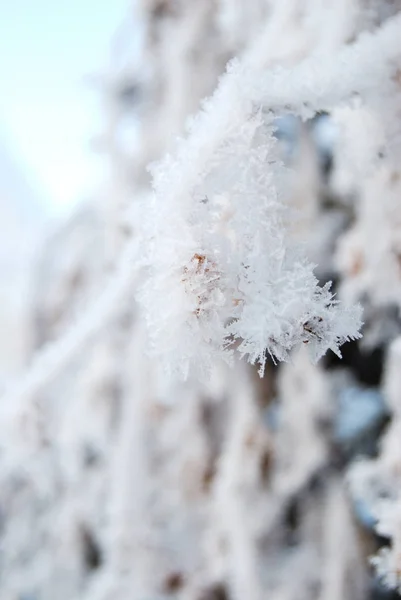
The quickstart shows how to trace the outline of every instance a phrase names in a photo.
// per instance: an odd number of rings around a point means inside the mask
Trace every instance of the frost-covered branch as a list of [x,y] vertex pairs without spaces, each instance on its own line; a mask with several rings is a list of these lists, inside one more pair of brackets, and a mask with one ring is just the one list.
[[336,352],[344,341],[357,338],[361,323],[359,307],[344,309],[334,301],[328,287],[320,288],[313,274],[313,268],[287,240],[283,201],[285,170],[275,153],[274,118],[281,113],[291,112],[307,118],[322,110],[351,99],[356,94],[370,98],[385,93],[396,70],[394,61],[401,53],[398,32],[400,21],[399,16],[373,34],[364,34],[355,44],[346,47],[337,55],[313,56],[293,69],[274,68],[266,73],[250,70],[246,60],[232,63],[212,98],[204,102],[203,111],[190,122],[187,140],[178,141],[175,153],[152,167],[155,194],[150,206],[145,207],[144,234],[149,275],[139,295],[144,307],[155,355],[159,357],[168,371],[178,371],[186,378],[191,370],[199,374],[208,372],[217,357],[231,361],[233,341],[241,340],[238,351],[252,362],[259,362],[263,373],[266,352],[279,360],[285,360],[293,347],[301,343],[309,344],[313,358],[317,359],[330,348]]

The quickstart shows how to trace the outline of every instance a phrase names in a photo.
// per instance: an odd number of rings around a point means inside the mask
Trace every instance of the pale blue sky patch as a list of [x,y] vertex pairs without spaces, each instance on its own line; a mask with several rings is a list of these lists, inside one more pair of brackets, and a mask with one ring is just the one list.
[[107,62],[111,36],[126,15],[128,0],[5,0],[0,0],[0,129],[4,130],[15,155],[21,162],[29,180],[36,181],[39,193],[52,208],[62,210],[78,201],[92,190],[99,177],[100,164],[90,149],[90,137],[98,131],[101,120],[96,93],[84,87],[83,76],[100,70]]

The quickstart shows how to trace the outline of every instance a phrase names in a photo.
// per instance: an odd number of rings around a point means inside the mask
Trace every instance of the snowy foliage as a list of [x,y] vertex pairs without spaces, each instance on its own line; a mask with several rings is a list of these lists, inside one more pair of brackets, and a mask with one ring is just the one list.
[[[317,360],[329,348],[336,352],[345,340],[359,338],[360,310],[356,308],[342,311],[330,293],[328,284],[321,289],[313,273],[313,266],[286,240],[285,219],[281,188],[285,177],[285,170],[276,153],[273,126],[258,113],[228,122],[221,141],[206,160],[202,155],[202,140],[180,147],[176,163],[169,157],[155,169],[155,193],[147,219],[149,273],[141,297],[151,334],[155,354],[186,377],[190,371],[209,373],[218,358],[231,359],[234,341],[241,340],[238,351],[253,363],[258,362],[263,376],[266,353],[279,360],[286,360],[292,348],[302,343],[308,344],[313,359]],[[182,180],[182,172],[187,173],[187,179]]]
[[[109,175],[93,202],[80,212],[49,243],[35,279],[32,306],[32,365],[7,389],[0,414],[0,585],[2,599],[74,600],[364,600],[373,594],[369,555],[388,584],[399,587],[401,470],[400,421],[400,193],[401,121],[399,112],[401,51],[399,2],[385,0],[136,0],[117,36],[110,68],[99,79],[105,107],[105,128],[98,140],[110,163]],[[333,137],[316,141],[321,118],[332,127]],[[372,527],[390,541],[380,552]],[[366,406],[364,415],[355,419],[356,407]],[[364,337],[359,338],[363,305]]]

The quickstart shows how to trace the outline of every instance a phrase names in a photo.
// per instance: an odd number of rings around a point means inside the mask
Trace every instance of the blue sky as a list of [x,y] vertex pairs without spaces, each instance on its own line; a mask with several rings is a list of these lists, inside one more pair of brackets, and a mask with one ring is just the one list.
[[101,121],[96,92],[84,83],[84,75],[98,72],[107,61],[110,38],[127,13],[128,0],[0,0],[0,135],[4,138],[40,197],[51,211],[64,211],[91,191],[99,177],[99,161],[93,156],[89,147],[90,137],[100,129]]

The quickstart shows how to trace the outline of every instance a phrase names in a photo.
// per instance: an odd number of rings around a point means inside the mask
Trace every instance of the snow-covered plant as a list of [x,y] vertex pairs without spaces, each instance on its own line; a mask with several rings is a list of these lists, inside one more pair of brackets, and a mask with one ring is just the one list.
[[[267,353],[275,360],[286,360],[292,348],[303,343],[309,346],[313,360],[320,358],[329,348],[339,354],[339,346],[347,340],[359,337],[361,311],[359,307],[344,309],[335,301],[328,285],[319,288],[312,266],[286,236],[286,212],[283,200],[285,169],[277,154],[273,115],[264,116],[261,110],[254,111],[247,102],[218,125],[221,139],[214,140],[210,122],[201,132],[202,119],[192,125],[195,131],[188,144],[180,143],[177,160],[169,156],[153,169],[155,194],[146,214],[148,275],[140,296],[144,307],[154,352],[173,371],[178,370],[186,377],[191,372],[203,374],[211,370],[217,359],[231,359],[235,342],[239,339],[238,352],[247,355],[251,363],[259,362],[262,375]],[[214,108],[212,103],[204,109],[207,115]]]
[[[361,536],[357,494],[372,502],[380,532],[392,542],[375,562],[389,584],[399,585],[399,504],[400,494],[399,343],[390,351],[385,388],[393,417],[378,456],[350,468],[351,495],[344,485],[344,472],[363,443],[366,422],[387,422],[380,401],[379,358],[370,366],[358,340],[348,346],[345,360],[312,364],[329,349],[337,353],[343,341],[360,337],[361,303],[365,304],[365,334],[373,314],[386,347],[400,323],[392,316],[390,333],[373,311],[386,316],[391,302],[399,302],[399,105],[401,49],[399,2],[384,0],[133,0],[132,12],[117,37],[116,60],[102,79],[106,125],[100,140],[110,162],[109,179],[96,202],[79,212],[47,248],[34,291],[32,328],[38,349],[30,366],[2,400],[0,415],[0,568],[2,599],[29,598],[44,600],[172,600],[265,600],[366,600],[372,577],[367,568],[372,531]],[[314,138],[321,117],[333,125],[338,146],[326,143],[327,170]],[[296,123],[290,153],[283,152],[283,123]],[[262,379],[246,361],[235,362],[237,354],[258,365]],[[335,280],[337,297],[325,281]]]
[[[149,272],[139,294],[149,327],[153,355],[158,357],[169,372],[179,372],[186,378],[191,371],[202,374],[209,371],[217,358],[231,359],[234,343],[239,340],[238,351],[253,363],[259,362],[262,375],[267,354],[284,361],[293,347],[301,343],[309,344],[313,359],[317,359],[330,348],[336,352],[345,340],[358,338],[362,315],[358,307],[342,309],[334,300],[327,285],[321,288],[313,274],[313,267],[287,239],[283,196],[284,168],[277,156],[273,134],[275,115],[289,110],[309,118],[320,108],[349,99],[354,95],[353,85],[358,83],[357,70],[375,55],[379,39],[383,44],[380,68],[380,81],[386,76],[391,64],[397,30],[394,22],[374,38],[367,36],[353,47],[347,47],[333,62],[329,80],[319,58],[312,57],[291,74],[279,69],[267,73],[247,72],[248,63],[232,63],[213,97],[204,103],[201,113],[189,123],[188,140],[178,140],[174,153],[152,168],[154,193],[153,199],[144,209],[144,250]],[[369,97],[374,89],[368,66],[360,79],[359,94]],[[347,60],[348,77],[341,76]]]

